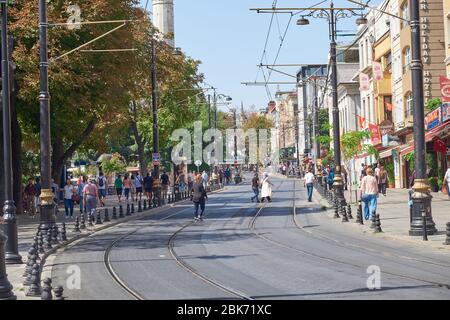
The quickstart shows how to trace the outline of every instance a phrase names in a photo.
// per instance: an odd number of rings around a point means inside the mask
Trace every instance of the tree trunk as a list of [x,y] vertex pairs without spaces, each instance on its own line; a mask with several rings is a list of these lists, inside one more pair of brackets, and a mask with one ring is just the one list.
[[[17,81],[14,81],[14,86],[11,93],[11,133],[12,155],[13,184],[13,199],[14,199],[18,214],[23,213],[22,194],[23,191],[22,186],[22,133],[18,120],[17,115],[16,104],[19,87]],[[11,74],[12,78],[14,75],[12,72]]]
[[146,174],[148,169],[145,157],[145,142],[141,135],[139,134],[137,124],[137,120],[136,122],[137,116],[136,104],[133,100],[132,104],[133,106],[133,115],[131,121],[131,129],[132,129],[136,144],[137,144],[138,148],[138,158],[140,167],[140,171],[141,177],[145,177]]
[[59,186],[61,182],[61,172],[62,168],[65,163],[74,153],[78,148],[89,136],[95,128],[95,124],[97,120],[94,117],[88,124],[84,131],[80,134],[78,138],[68,149],[64,151],[64,145],[61,136],[52,137],[52,177]]

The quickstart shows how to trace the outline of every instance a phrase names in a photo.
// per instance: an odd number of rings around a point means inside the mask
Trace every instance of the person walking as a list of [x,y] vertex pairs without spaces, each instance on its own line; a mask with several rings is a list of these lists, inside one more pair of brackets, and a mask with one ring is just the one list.
[[55,183],[54,179],[51,179],[51,187],[53,195],[53,199],[55,204],[55,211],[58,212],[59,198],[59,188],[58,184]]
[[161,182],[162,190],[162,194],[164,201],[167,197],[169,186],[170,180],[168,175],[167,175],[166,171],[163,171],[163,173],[160,178]]
[[379,192],[386,196],[387,185],[388,181],[388,177],[387,172],[384,167],[385,166],[380,166],[380,169],[378,174]]
[[121,199],[123,191],[123,185],[122,176],[119,174],[115,180],[114,183],[115,188],[117,197],[119,202],[120,203],[121,203]]
[[37,191],[33,179],[29,179],[28,183],[24,189],[24,195],[25,205],[24,207],[26,214],[27,212],[30,217],[34,217],[36,213],[36,209],[34,204],[35,202],[35,198]]
[[145,194],[147,198],[147,201],[151,201],[152,200],[153,184],[153,177],[149,174],[151,173],[147,173],[146,177],[144,179],[144,188]]
[[83,194],[84,187],[86,184],[86,177],[82,176],[79,181],[79,183],[77,189],[77,193],[79,200],[80,215],[81,213],[82,215],[84,211],[85,213],[85,204]]
[[132,174],[130,180],[130,182],[131,186],[130,184],[131,198],[133,203],[134,202],[136,198],[137,201],[136,194],[136,185],[135,187],[136,180],[134,174]]
[[207,171],[203,171],[202,176],[201,174],[201,179],[204,187],[206,191],[207,184],[208,182],[208,178],[209,178],[207,173],[205,172]]
[[449,167],[446,172],[443,179],[443,186],[447,186],[447,192],[449,201],[450,199],[450,167]]
[[99,176],[97,180],[97,187],[98,189],[100,202],[102,206],[105,206],[105,201],[107,193],[106,191],[107,189],[107,180],[103,173],[103,172],[100,171]]
[[[195,178],[195,180],[191,191],[192,193],[192,202],[193,200],[195,210],[194,215],[194,219],[195,221],[199,220],[203,220],[203,215],[205,208],[205,203],[208,198],[207,195],[206,190],[203,184],[202,177],[199,173]],[[198,210],[200,206],[201,211],[198,215]]]
[[130,190],[131,188],[131,181],[127,174],[125,174],[123,182],[124,192],[125,197],[127,202],[129,201]]
[[95,215],[95,211],[97,208],[97,202],[100,202],[99,192],[98,188],[95,183],[96,183],[96,179],[90,179],[92,180],[88,180],[88,182],[85,186],[83,190],[84,204],[85,202],[86,208],[86,212],[90,215]]
[[252,189],[254,193],[254,195],[255,196],[251,197],[251,201],[253,202],[255,198],[257,203],[259,203],[260,202],[258,196],[259,198],[259,190],[260,182],[257,171],[256,171],[252,180]]
[[328,184],[329,190],[332,190],[333,188],[335,174],[334,173],[334,169],[332,168],[330,168],[330,170],[328,174],[327,182]]
[[35,209],[36,213],[39,213],[40,211],[40,200],[42,185],[41,187],[40,179],[38,176],[35,181],[36,181],[35,186],[36,190],[35,201]]
[[139,173],[140,172],[138,172],[135,179],[136,195],[136,202],[139,195],[139,200],[142,200],[143,186],[142,187],[143,181],[143,180]]
[[263,180],[261,184],[261,202],[264,202],[266,198],[269,202],[273,201],[271,200],[272,194],[272,187],[273,185],[269,179],[268,173],[266,172],[264,172],[263,176]]
[[314,174],[312,173],[312,169],[308,169],[310,170],[305,174],[304,181],[304,185],[307,189],[307,192],[308,202],[312,202],[313,189],[315,178]]
[[77,193],[70,179],[67,179],[66,184],[63,191],[64,193],[64,199],[65,215],[66,219],[70,218],[73,219],[73,215],[74,203],[73,199],[74,197]]
[[361,180],[360,199],[365,203],[364,211],[365,219],[367,220],[372,219],[372,215],[375,214],[377,207],[378,189],[378,185],[377,180],[374,176],[373,168],[368,168],[366,171],[367,175]]

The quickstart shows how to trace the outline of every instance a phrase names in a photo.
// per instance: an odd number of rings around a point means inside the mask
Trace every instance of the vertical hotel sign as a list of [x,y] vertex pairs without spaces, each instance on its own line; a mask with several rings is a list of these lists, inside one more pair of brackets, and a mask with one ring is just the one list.
[[[422,11],[420,19],[421,31],[422,58],[424,65],[430,65],[430,44],[429,42],[430,38],[429,31],[430,33],[429,26],[429,16],[428,18],[429,5],[428,0],[420,0],[420,8]],[[423,75],[424,85],[424,98],[426,103],[431,99],[432,95],[432,76],[430,71],[424,69]]]

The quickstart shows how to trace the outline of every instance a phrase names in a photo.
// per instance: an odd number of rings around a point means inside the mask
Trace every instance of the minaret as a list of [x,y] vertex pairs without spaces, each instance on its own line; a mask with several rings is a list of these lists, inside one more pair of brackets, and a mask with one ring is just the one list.
[[154,24],[157,29],[163,34],[166,40],[166,43],[172,47],[175,47],[174,34],[174,5],[173,0],[153,0],[153,8]]

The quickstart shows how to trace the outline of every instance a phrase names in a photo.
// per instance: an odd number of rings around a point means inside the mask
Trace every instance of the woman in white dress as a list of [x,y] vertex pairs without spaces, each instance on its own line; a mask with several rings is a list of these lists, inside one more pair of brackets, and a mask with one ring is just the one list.
[[271,202],[272,191],[272,187],[273,185],[269,179],[268,174],[269,173],[265,172],[264,171],[263,178],[261,185],[261,202],[265,202],[263,201],[267,198],[268,201]]

